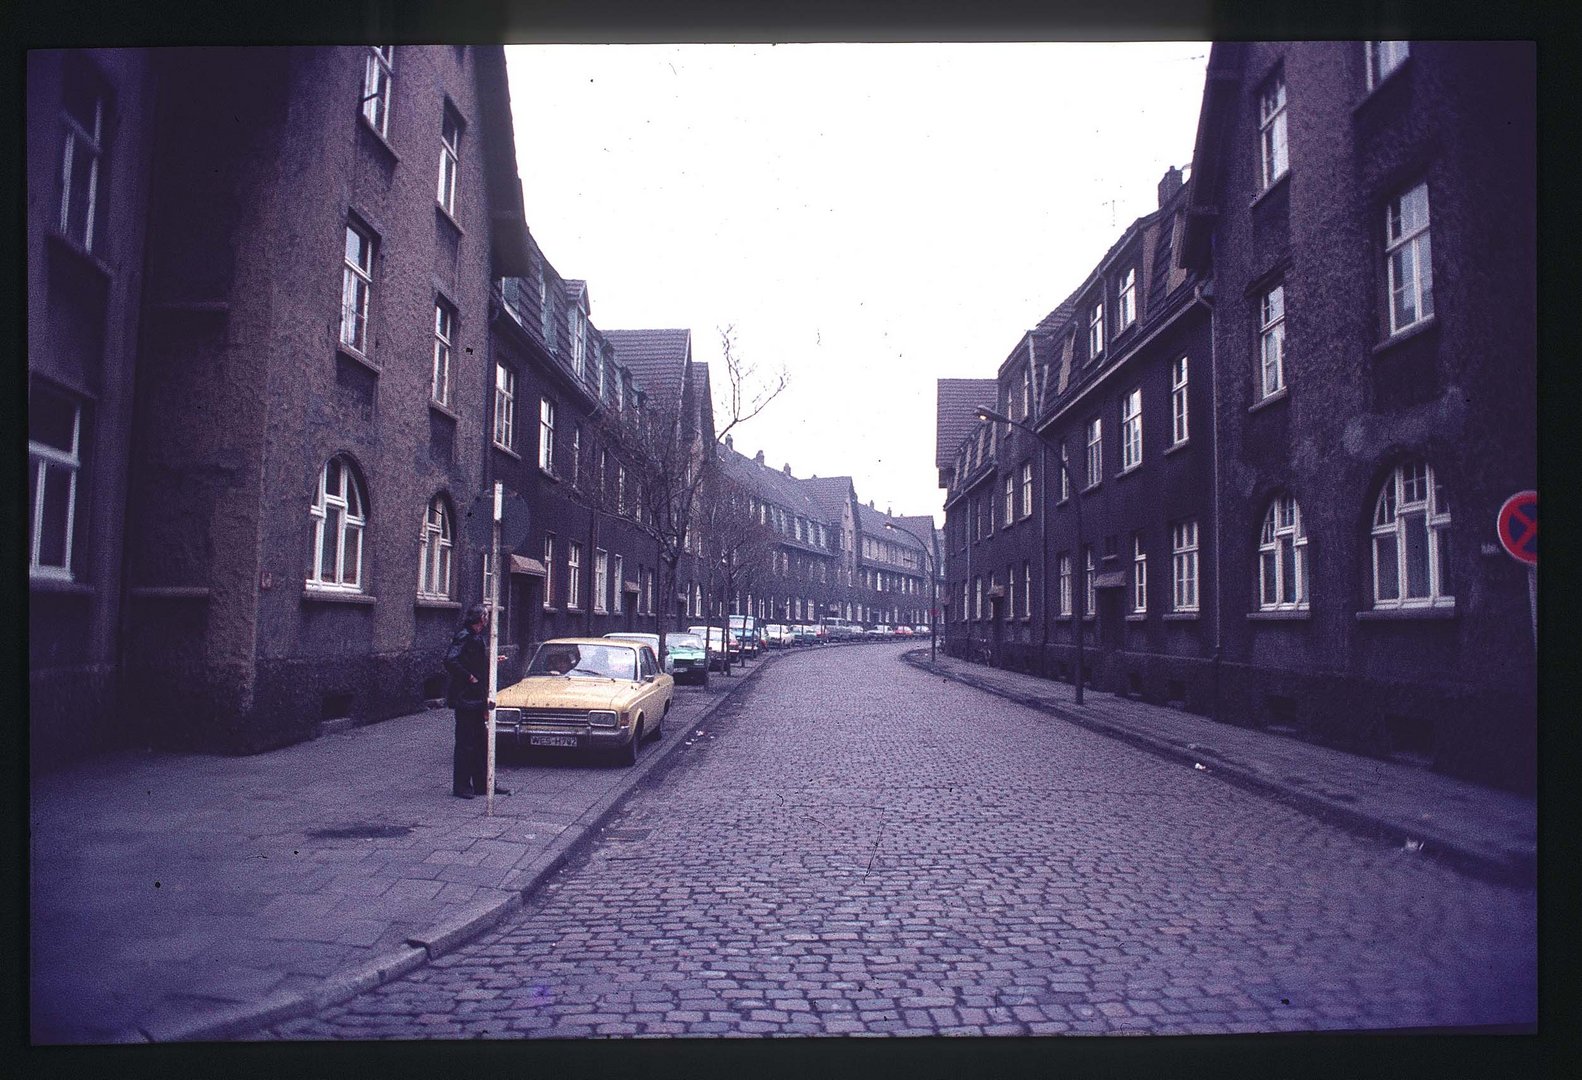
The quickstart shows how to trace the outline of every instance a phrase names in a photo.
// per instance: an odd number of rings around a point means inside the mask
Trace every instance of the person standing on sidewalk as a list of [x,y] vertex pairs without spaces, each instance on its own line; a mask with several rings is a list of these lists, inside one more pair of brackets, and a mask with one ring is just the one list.
[[[494,703],[487,700],[489,644],[486,631],[489,615],[487,605],[475,604],[467,611],[463,628],[455,634],[444,659],[444,665],[450,677],[447,703],[455,710],[455,738],[453,760],[453,796],[465,799],[486,794],[487,748],[487,713]],[[495,794],[509,794],[509,790],[496,785]]]

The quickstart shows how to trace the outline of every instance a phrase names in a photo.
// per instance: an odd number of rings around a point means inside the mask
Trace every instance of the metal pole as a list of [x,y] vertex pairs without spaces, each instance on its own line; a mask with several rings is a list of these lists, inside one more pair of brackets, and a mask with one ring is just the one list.
[[501,525],[503,502],[503,485],[496,480],[493,492],[493,514],[491,555],[489,657],[486,722],[486,816],[492,816],[495,785],[495,718],[494,705],[498,688],[498,658]]
[[1529,569],[1529,594],[1533,639],[1536,650],[1537,642],[1537,622],[1536,613],[1537,599],[1536,576],[1536,565],[1531,565]]
[[1083,579],[1080,594],[1081,598],[1077,605],[1077,617],[1075,621],[1076,660],[1075,704],[1083,705],[1085,656],[1084,650],[1086,602],[1088,574],[1083,547],[1083,536],[1080,487],[1070,475],[1069,464],[1062,455],[1061,467],[1071,487],[1076,529],[1076,557],[1082,560]]

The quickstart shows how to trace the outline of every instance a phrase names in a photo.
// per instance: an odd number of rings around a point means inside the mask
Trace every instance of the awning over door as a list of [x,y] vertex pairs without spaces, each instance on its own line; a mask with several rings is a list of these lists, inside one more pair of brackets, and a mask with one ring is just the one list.
[[547,576],[545,567],[540,560],[520,555],[512,554],[510,558],[509,572],[513,574],[520,574],[542,578]]
[[1099,572],[1095,578],[1094,583],[1094,589],[1124,588],[1126,584],[1126,572],[1121,570]]

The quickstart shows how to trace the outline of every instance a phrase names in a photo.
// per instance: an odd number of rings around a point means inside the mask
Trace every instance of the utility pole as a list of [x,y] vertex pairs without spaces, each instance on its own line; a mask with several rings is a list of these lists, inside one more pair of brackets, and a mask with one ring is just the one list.
[[499,633],[499,597],[501,542],[501,527],[503,507],[503,485],[497,480],[493,488],[489,591],[490,616],[489,631],[489,671],[487,693],[486,734],[486,816],[492,816],[495,785],[495,714],[494,705],[498,691]]

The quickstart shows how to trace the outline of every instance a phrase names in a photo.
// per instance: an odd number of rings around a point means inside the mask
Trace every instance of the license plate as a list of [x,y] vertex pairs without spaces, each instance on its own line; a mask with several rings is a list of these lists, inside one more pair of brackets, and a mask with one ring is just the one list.
[[578,747],[578,740],[576,736],[558,735],[530,735],[528,744],[536,746],[567,747]]

